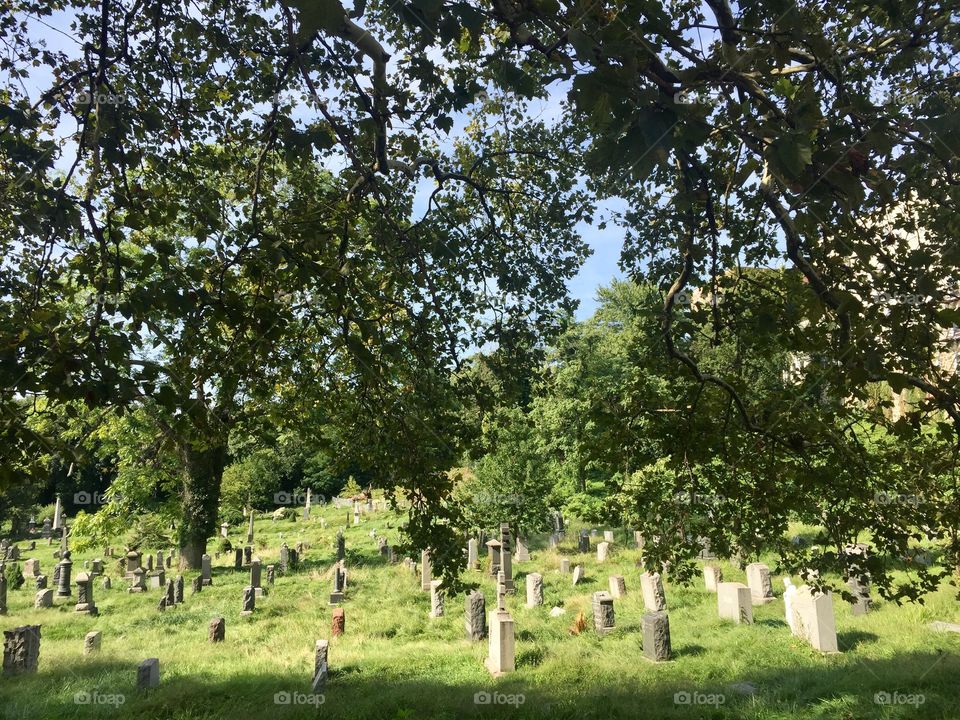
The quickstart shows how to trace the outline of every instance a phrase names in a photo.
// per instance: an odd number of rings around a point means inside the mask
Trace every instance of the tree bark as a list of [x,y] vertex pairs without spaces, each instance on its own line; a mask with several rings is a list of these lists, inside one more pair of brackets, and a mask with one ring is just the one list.
[[206,551],[207,539],[215,534],[222,477],[228,455],[226,438],[217,438],[202,444],[185,441],[179,449],[183,466],[183,481],[181,498],[183,515],[179,531],[181,566],[190,569],[200,569],[202,556]]

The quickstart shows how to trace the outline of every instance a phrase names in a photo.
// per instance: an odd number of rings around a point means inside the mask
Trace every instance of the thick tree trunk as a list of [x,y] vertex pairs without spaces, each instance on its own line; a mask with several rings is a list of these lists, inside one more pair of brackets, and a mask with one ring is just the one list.
[[200,569],[202,556],[206,551],[207,539],[215,534],[222,477],[227,457],[226,438],[206,442],[202,445],[185,442],[179,449],[184,468],[181,499],[183,516],[179,531],[181,565],[186,568]]

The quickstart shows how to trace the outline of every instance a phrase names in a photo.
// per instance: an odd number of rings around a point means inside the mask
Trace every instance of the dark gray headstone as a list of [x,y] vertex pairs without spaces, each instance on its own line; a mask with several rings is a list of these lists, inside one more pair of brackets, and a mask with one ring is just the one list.
[[138,666],[137,677],[137,690],[146,690],[158,687],[160,682],[160,663],[158,658],[150,658],[145,660]]
[[485,598],[482,592],[476,590],[469,593],[466,597],[465,610],[465,625],[467,638],[472,641],[477,641],[481,640],[487,636],[487,632],[485,608]]
[[223,642],[225,639],[225,619],[222,617],[216,617],[211,620],[208,627],[208,640],[212,643]]
[[592,599],[592,606],[595,630],[600,634],[605,634],[615,628],[615,618],[613,597],[607,591],[593,592]]
[[36,624],[31,626],[23,626],[4,631],[4,644],[2,669],[4,675],[12,675],[37,671],[40,648],[41,626]]
[[648,659],[656,662],[668,660],[672,657],[668,614],[664,611],[652,613],[645,613],[642,617],[643,654]]

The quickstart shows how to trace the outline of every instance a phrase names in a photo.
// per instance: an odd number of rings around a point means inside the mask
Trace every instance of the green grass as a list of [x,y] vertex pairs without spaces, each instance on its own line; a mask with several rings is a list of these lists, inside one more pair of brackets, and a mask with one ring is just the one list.
[[[331,674],[320,707],[276,705],[275,693],[309,693],[315,640],[330,637],[330,570],[334,556],[335,522],[343,522],[345,510],[323,510],[329,526],[321,529],[318,511],[310,523],[257,521],[258,553],[266,564],[277,562],[281,531],[291,546],[300,539],[310,544],[299,573],[279,578],[252,618],[240,618],[240,595],[249,573],[232,571],[232,555],[214,562],[214,584],[195,597],[189,593],[193,572],[186,575],[186,603],[163,613],[156,611],[160,590],[131,596],[114,560],[107,562],[114,589],[94,591],[101,615],[93,618],[74,613],[75,597],[48,610],[33,610],[33,582],[9,594],[9,615],[0,620],[3,629],[25,624],[43,625],[39,672],[0,680],[0,717],[5,719],[88,718],[236,718],[240,720],[299,718],[669,718],[956,718],[960,712],[960,635],[934,633],[926,625],[933,620],[960,621],[960,612],[950,586],[927,598],[926,605],[899,606],[877,601],[874,613],[856,619],[838,597],[834,599],[841,655],[822,656],[791,635],[784,621],[782,600],[754,609],[755,625],[739,626],[718,620],[715,596],[703,590],[701,581],[689,589],[665,583],[675,660],[653,665],[641,656],[640,619],[643,612],[636,550],[628,549],[621,534],[611,559],[601,568],[594,557],[575,553],[575,531],[557,553],[533,542],[531,562],[515,563],[517,594],[508,600],[517,632],[517,672],[494,681],[483,668],[487,642],[471,643],[464,638],[463,597],[448,598],[445,618],[429,619],[429,594],[419,590],[419,576],[381,560],[369,531],[374,527],[396,544],[400,517],[386,512],[364,517],[362,525],[347,529],[348,579],[345,635],[330,642]],[[579,609],[589,617],[591,592],[606,588],[611,573],[624,574],[629,596],[616,601],[617,630],[601,639],[590,630],[576,637],[567,632]],[[161,688],[145,694],[135,691],[136,665],[148,656],[161,660]],[[536,571],[544,574],[544,607],[525,609],[524,574]],[[560,555],[585,565],[586,581],[576,588],[558,571]],[[524,696],[522,705],[476,705],[473,695],[485,691]],[[123,706],[76,704],[74,695],[83,692],[125,696]],[[923,705],[877,705],[873,695],[882,692],[924,696]],[[207,643],[207,621],[218,614],[227,619],[226,642],[217,646]],[[675,704],[677,692],[723,695],[722,705]],[[93,629],[103,631],[102,653],[89,659],[82,655],[84,635]],[[52,577],[54,547],[41,540],[36,553],[44,573]],[[489,609],[495,601],[492,579],[473,571],[467,578],[481,581]],[[74,574],[100,553],[74,553]],[[724,563],[725,580],[746,580],[743,573]],[[729,686],[749,682],[757,691],[749,696]],[[554,604],[567,608],[562,618],[548,617]]]

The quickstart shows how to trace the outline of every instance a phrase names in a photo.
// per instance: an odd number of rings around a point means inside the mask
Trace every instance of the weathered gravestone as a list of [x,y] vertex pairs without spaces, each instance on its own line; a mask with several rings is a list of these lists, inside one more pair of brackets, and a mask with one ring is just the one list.
[[335,608],[332,614],[331,625],[331,633],[333,637],[338,637],[344,634],[345,630],[345,612],[343,608]]
[[515,634],[514,621],[506,609],[504,600],[506,593],[505,576],[502,570],[498,576],[498,607],[490,612],[489,621],[489,633],[488,656],[485,664],[489,672],[496,677],[515,670]]
[[47,588],[48,584],[46,575],[41,574],[36,576],[35,581],[35,590],[42,590]]
[[572,576],[572,583],[574,587],[583,579],[584,573],[582,565],[575,565]]
[[467,568],[472,570],[479,569],[479,564],[478,543],[476,538],[471,538],[468,540],[467,551]]
[[492,539],[486,542],[486,546],[488,549],[488,558],[489,560],[488,571],[491,576],[497,577],[501,568],[501,542],[496,539]]
[[590,540],[588,535],[585,531],[581,531],[578,540],[578,549],[580,553],[588,553],[590,550]]
[[195,594],[202,592],[203,582],[203,576],[195,576],[192,581],[192,593]]
[[647,611],[653,613],[662,611],[666,609],[665,595],[660,574],[645,572],[641,576],[641,589],[645,607]]
[[133,572],[131,583],[129,590],[130,593],[141,593],[146,591],[145,570],[138,567]]
[[181,604],[184,602],[184,579],[182,575],[178,575],[174,582],[174,603]]
[[597,633],[602,635],[607,633],[615,628],[615,618],[613,597],[607,592],[603,591],[599,591],[592,594],[592,609],[595,629]]
[[719,566],[713,565],[705,565],[703,570],[704,576],[705,589],[709,592],[717,593],[717,587],[719,583],[723,582],[723,577],[722,570]]
[[244,550],[239,547],[235,549],[234,562],[234,568],[236,572],[242,570],[243,564],[244,554]]
[[602,563],[607,561],[609,553],[610,545],[608,542],[600,542],[597,546],[597,561]]
[[28,625],[4,631],[4,644],[2,669],[4,675],[14,675],[22,673],[31,673],[37,671],[40,649],[41,625]]
[[611,530],[605,530],[603,533],[604,541],[610,543],[614,543],[614,532]]
[[203,586],[208,586],[212,585],[212,574],[211,559],[208,554],[204,554],[201,559],[201,582]]
[[793,600],[792,606],[794,617],[795,634],[803,638],[815,649],[821,652],[830,653],[839,652],[838,647],[835,620],[831,593],[818,593],[809,586],[805,585],[799,588]]
[[621,575],[611,575],[608,580],[610,593],[613,598],[620,598],[626,596],[625,578]]
[[531,573],[526,576],[526,606],[530,608],[543,605],[543,576],[538,573]]
[[40,569],[40,560],[31,558],[25,561],[23,569],[23,573],[25,577],[35,577],[41,574]]
[[467,638],[472,641],[478,641],[487,636],[485,605],[485,598],[482,592],[476,590],[469,593],[466,597],[465,608],[465,626]]
[[148,658],[140,663],[137,670],[137,680],[136,685],[138,690],[147,690],[159,687],[160,681],[160,662],[158,658]]
[[43,589],[36,593],[34,608],[51,608],[53,605],[53,589]]
[[430,592],[432,579],[432,566],[430,552],[429,550],[423,550],[421,553],[421,590]]
[[164,593],[167,607],[175,607],[176,603],[176,599],[175,584],[173,579],[169,579],[166,584]]
[[517,562],[526,562],[530,560],[529,550],[525,542],[518,537],[516,543],[516,551],[513,556]]
[[224,642],[225,638],[225,619],[222,617],[216,617],[211,619],[208,626],[208,641],[211,643],[217,643]]
[[271,586],[275,584],[275,565],[268,565],[266,569],[267,584]]
[[248,616],[253,614],[255,610],[255,594],[252,587],[248,586],[243,589],[242,598],[242,607],[240,615],[243,616]]
[[259,558],[253,558],[251,563],[250,580],[250,585],[254,590],[254,592],[258,599],[262,598],[264,596],[265,592],[261,584],[261,578],[262,574],[261,569],[261,562]]
[[345,574],[342,565],[339,561],[334,567],[333,586],[333,591],[330,596],[329,605],[335,605],[343,602],[344,598],[345,584]]
[[59,572],[56,595],[59,597],[72,597],[71,583],[72,563],[70,559],[70,552],[66,551],[62,560],[57,565]]
[[775,600],[773,593],[769,567],[762,563],[752,563],[746,566],[747,582],[751,592],[751,600],[754,605],[761,605],[769,603]]
[[78,595],[78,601],[75,607],[75,612],[93,615],[98,615],[98,610],[94,602],[93,591],[93,576],[86,573],[79,573],[76,579]]
[[668,661],[672,655],[668,614],[662,611],[653,613],[645,613],[642,617],[642,636],[643,656],[654,662]]
[[430,582],[431,604],[430,618],[438,618],[444,616],[444,595],[441,588],[441,580],[434,580]]
[[101,647],[102,635],[100,631],[92,631],[87,633],[84,639],[83,653],[85,656],[99,653]]
[[752,624],[753,620],[750,588],[740,582],[722,582],[717,585],[718,613],[720,618],[732,620],[736,623]]
[[329,641],[325,639],[316,640],[315,653],[315,661],[314,674],[311,686],[313,693],[321,692],[324,688],[329,674],[328,661]]
[[570,560],[567,558],[560,558],[559,562],[560,572],[563,574],[568,574],[570,571]]

